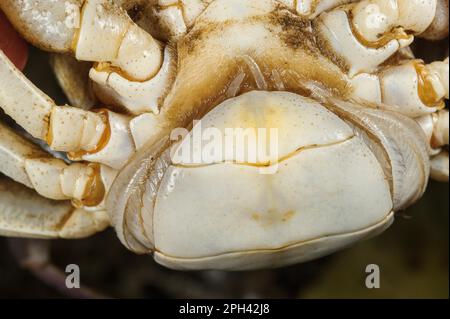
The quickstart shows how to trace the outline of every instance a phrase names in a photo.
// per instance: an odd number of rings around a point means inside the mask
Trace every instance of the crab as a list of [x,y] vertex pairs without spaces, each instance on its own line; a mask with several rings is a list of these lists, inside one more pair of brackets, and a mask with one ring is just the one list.
[[[30,82],[0,50],[0,107],[21,129],[0,122],[0,171],[11,179],[0,184],[0,235],[35,238],[83,238],[112,226],[123,244],[134,253],[152,255],[159,264],[178,270],[220,269],[241,270],[279,267],[318,258],[380,233],[391,225],[397,212],[415,203],[425,192],[430,176],[438,181],[449,181],[449,114],[444,105],[449,95],[449,59],[428,64],[414,57],[410,46],[416,36],[434,40],[448,36],[448,0],[148,0],[52,0],[1,0],[0,7],[19,33],[37,48],[57,53],[53,62],[59,80],[72,105],[59,105]],[[224,137],[228,128],[277,130],[277,148],[265,159],[238,156],[237,147]],[[200,156],[209,150],[205,144],[190,149],[197,162],[178,154],[194,143],[196,132],[212,129],[232,152],[217,152],[207,159]],[[180,128],[188,132],[177,139],[171,137]],[[90,62],[88,68],[74,60]]]

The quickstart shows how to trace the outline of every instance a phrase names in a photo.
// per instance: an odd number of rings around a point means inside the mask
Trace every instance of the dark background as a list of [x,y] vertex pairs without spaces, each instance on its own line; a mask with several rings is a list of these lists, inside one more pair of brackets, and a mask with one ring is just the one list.
[[[87,239],[74,241],[56,240],[50,243],[52,260],[59,268],[64,269],[67,264],[76,264],[80,266],[82,283],[109,297],[142,298],[165,297],[188,298],[337,298],[449,298],[449,257],[449,184],[431,183],[423,199],[407,211],[399,213],[393,226],[383,234],[368,241],[357,243],[354,247],[313,262],[275,270],[237,273],[218,272],[214,271],[185,273],[168,270],[156,264],[150,256],[138,256],[126,250],[115,236],[114,231],[110,230]],[[51,287],[20,267],[9,250],[9,239],[0,238],[0,298],[28,298],[69,297],[74,295],[69,291],[59,291]],[[66,101],[54,78],[45,53],[32,49],[25,73],[37,85],[61,105]],[[432,43],[417,41],[415,52],[427,60],[441,58],[449,52],[444,42]],[[381,269],[381,289],[371,291],[365,287],[365,269],[368,264],[378,264]]]

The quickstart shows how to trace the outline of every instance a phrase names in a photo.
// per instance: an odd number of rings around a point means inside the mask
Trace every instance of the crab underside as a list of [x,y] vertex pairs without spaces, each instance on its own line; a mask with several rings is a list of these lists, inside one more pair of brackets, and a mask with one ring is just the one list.
[[[449,93],[449,58],[428,64],[415,57],[410,47],[416,36],[435,41],[448,36],[448,0],[296,0],[154,0],[91,0],[39,1],[3,0],[0,7],[16,29],[30,44],[55,53],[51,58],[58,80],[72,105],[60,106],[31,83],[0,50],[0,106],[16,125],[0,122],[0,172],[13,180],[0,180],[0,235],[39,238],[83,238],[113,225],[124,246],[139,254],[153,254],[157,262],[175,269],[217,269],[238,270],[277,267],[317,258],[384,231],[392,222],[395,212],[406,208],[423,196],[430,176],[440,181],[448,181],[449,113],[445,106]],[[276,132],[276,143],[264,159],[252,156],[251,145],[260,145],[267,132]],[[229,128],[248,132],[249,142],[242,148],[226,136]],[[196,144],[196,133],[215,136],[214,143]],[[173,138],[183,128],[186,134]]]

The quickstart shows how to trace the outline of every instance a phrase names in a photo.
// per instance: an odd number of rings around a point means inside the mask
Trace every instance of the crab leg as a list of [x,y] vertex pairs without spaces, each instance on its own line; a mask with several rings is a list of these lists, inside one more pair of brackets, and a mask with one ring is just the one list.
[[157,72],[162,62],[162,51],[161,44],[156,41],[147,33],[134,24],[125,11],[110,1],[100,0],[91,0],[49,1],[39,0],[25,3],[19,0],[3,0],[0,6],[17,29],[28,41],[41,48],[52,51],[63,52],[73,52],[78,60],[108,63],[100,67],[105,68],[110,66],[119,68],[127,76],[136,80],[143,80],[153,77]]
[[[169,78],[164,77],[166,70],[161,70],[164,60],[170,65],[170,56],[165,53],[163,45],[134,23],[129,17],[126,12],[114,3],[106,0],[64,1],[54,1],[50,2],[41,0],[24,3],[19,0],[5,0],[0,3],[0,8],[5,12],[9,19],[27,40],[39,47],[50,51],[63,52],[71,52],[79,60],[98,62],[89,74],[93,80],[106,90],[112,91],[111,99],[129,109],[131,113],[138,114],[145,112],[158,110],[160,100],[169,82]],[[132,83],[146,83],[150,81],[153,91],[143,101],[141,92],[135,99],[130,91],[124,94]],[[117,79],[113,79],[111,85],[109,78],[112,74]],[[156,86],[153,79],[159,75]],[[116,90],[117,85],[120,89]]]
[[441,182],[449,182],[449,155],[448,151],[442,151],[442,152],[435,156],[431,158],[431,177],[435,180]]
[[42,197],[32,190],[9,179],[0,176],[0,235],[5,236],[36,238],[81,238],[86,237],[103,230],[109,226],[109,219],[106,211],[98,211],[88,212],[80,208],[74,208],[68,201],[60,201],[56,202]]
[[359,2],[339,7],[331,11],[322,13],[314,22],[317,31],[319,36],[323,53],[344,69],[352,77],[363,72],[372,74],[379,66],[400,49],[408,46],[414,41],[414,35],[423,33],[432,23],[436,15],[437,0],[364,0]]
[[445,109],[432,114],[421,117],[416,119],[423,129],[430,143],[430,146],[435,150],[439,150],[443,147],[449,145],[449,110]]
[[[173,66],[173,57],[168,46],[166,49],[149,34],[132,22],[128,15],[117,7],[103,0],[87,0],[83,7],[80,27],[76,46],[75,55],[77,59],[102,62],[97,64],[90,72],[90,77],[98,86],[99,96],[105,103],[123,106],[131,113],[135,115],[150,112],[158,113],[159,108],[171,82]],[[92,48],[98,48],[96,53],[92,54]]]
[[47,198],[55,200],[67,200],[71,199],[76,206],[98,207],[102,203],[107,192],[117,172],[103,165],[79,163],[66,164],[63,160],[54,158],[24,138],[18,135],[13,130],[1,123],[0,124],[0,172],[20,183],[31,188],[35,189],[37,193]]
[[137,23],[145,25],[151,24],[152,29],[157,29],[157,33],[164,38],[178,38],[187,32],[192,26],[195,20],[206,8],[213,0],[157,0],[155,5],[146,8],[146,12],[147,18],[144,18],[142,22]]
[[448,109],[442,109],[445,105],[444,100],[449,98],[449,71],[448,58],[442,62],[438,61],[427,65],[417,60],[408,60],[396,65],[386,67],[376,74],[360,74],[351,79],[354,87],[353,98],[362,100],[363,105],[367,101],[381,108],[401,113],[415,119],[422,128],[430,144],[431,168],[431,177],[437,181],[449,181],[448,151],[441,148],[449,145],[449,113]]
[[430,144],[432,150],[431,155],[431,177],[437,181],[448,182],[449,178],[449,156],[448,152],[449,138],[449,111],[445,109],[432,114],[420,117],[416,119],[417,121],[424,131]]
[[52,100],[30,82],[8,59],[0,50],[0,107],[29,133],[36,138],[46,141],[52,150],[68,152],[75,159],[81,159],[104,164],[114,168],[120,168],[128,159],[134,151],[133,141],[128,128],[129,120],[127,116],[117,114],[108,110],[104,110],[97,113],[68,106],[56,106]]
[[154,77],[145,81],[131,81],[127,78],[112,70],[108,69],[104,69],[92,68],[89,73],[90,78],[94,81],[94,90],[97,96],[103,103],[123,107],[130,113],[134,115],[139,115],[145,113],[151,113],[158,114],[163,101],[168,92],[174,77],[175,69],[175,60],[174,53],[170,47],[166,47],[164,51],[164,59],[160,69]]
[[371,74],[363,73],[359,74],[351,79],[353,87],[353,98],[369,102],[380,106],[381,108],[398,112],[413,118],[429,115],[445,107],[444,100],[449,98],[449,60],[448,58],[443,61],[437,61],[430,64],[425,64],[421,61],[412,59],[403,61],[396,65],[392,65],[382,68],[378,72]]

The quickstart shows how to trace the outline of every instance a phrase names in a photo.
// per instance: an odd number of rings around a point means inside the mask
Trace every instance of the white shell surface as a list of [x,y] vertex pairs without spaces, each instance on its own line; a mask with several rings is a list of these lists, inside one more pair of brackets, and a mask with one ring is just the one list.
[[[378,161],[363,141],[353,135],[330,138],[340,128],[345,128],[346,124],[330,112],[330,117],[323,116],[315,119],[318,129],[312,130],[317,135],[309,138],[318,140],[328,135],[328,139],[322,140],[323,144],[299,150],[281,161],[265,168],[272,170],[276,164],[275,174],[261,174],[261,167],[246,164],[222,163],[194,166],[172,165],[163,177],[156,200],[153,219],[155,255],[156,260],[173,268],[219,268],[246,269],[267,266],[273,266],[305,260],[312,256],[321,256],[343,247],[356,240],[351,234],[368,234],[389,223],[392,209],[392,201],[389,186]],[[294,150],[303,144],[298,142],[303,132],[295,113],[306,115],[329,111],[300,96],[296,96],[299,102],[297,111],[286,107],[281,126],[290,131],[291,137],[286,143],[295,145]],[[312,243],[315,253],[292,255],[288,252],[291,248],[298,253],[298,247]],[[290,93],[263,93],[276,100],[282,101],[285,95],[290,97]],[[231,254],[237,254],[241,257],[229,265],[220,263]],[[216,118],[215,124],[227,118],[227,112],[220,112],[225,103],[215,108],[223,115]],[[332,244],[324,239],[332,236],[347,238]],[[249,265],[257,254],[255,267]],[[206,258],[208,262],[204,265],[199,261]],[[272,262],[279,257],[279,263]],[[239,102],[236,109],[239,113]]]
[[370,238],[379,234],[386,230],[394,222],[394,213],[392,212],[384,219],[377,224],[363,230],[351,233],[329,236],[324,237],[309,241],[291,245],[280,249],[270,250],[258,250],[232,253],[202,258],[178,258],[165,255],[159,252],[155,252],[154,257],[157,262],[167,267],[179,270],[203,270],[208,269],[221,270],[248,270],[274,268],[309,261],[334,252],[349,246],[358,241]]
[[[336,143],[347,139],[353,136],[353,130],[337,116],[312,99],[304,98],[296,94],[285,92],[275,92],[253,91],[235,98],[229,99],[214,109],[198,122],[175,151],[172,158],[174,163],[185,165],[191,165],[227,162],[242,162],[255,164],[277,163],[280,158],[284,158],[303,148]],[[274,146],[260,147],[268,156],[258,156],[258,144],[272,138],[277,140]],[[210,149],[222,149],[222,152],[215,152],[206,159],[206,146]],[[226,137],[231,135],[230,130],[236,139],[234,144],[226,145]],[[206,137],[215,133],[209,128],[214,128],[221,138],[212,139]],[[201,143],[196,142],[197,133],[201,133],[205,140]],[[239,130],[246,135],[238,138]],[[188,149],[192,152],[185,157]]]

